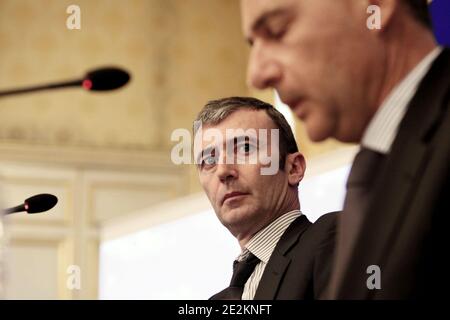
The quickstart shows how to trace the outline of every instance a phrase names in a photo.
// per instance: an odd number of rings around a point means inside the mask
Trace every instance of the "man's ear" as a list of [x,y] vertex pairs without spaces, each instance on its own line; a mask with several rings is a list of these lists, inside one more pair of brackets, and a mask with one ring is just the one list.
[[288,176],[288,181],[290,186],[297,186],[299,182],[303,179],[306,168],[306,164],[304,156],[299,152],[295,152],[297,153],[288,154],[285,161],[285,171]]
[[375,6],[379,8],[379,12],[381,16],[381,32],[389,27],[389,25],[390,25],[394,15],[397,11],[398,10],[402,10],[401,5],[399,0],[368,0],[370,6]]

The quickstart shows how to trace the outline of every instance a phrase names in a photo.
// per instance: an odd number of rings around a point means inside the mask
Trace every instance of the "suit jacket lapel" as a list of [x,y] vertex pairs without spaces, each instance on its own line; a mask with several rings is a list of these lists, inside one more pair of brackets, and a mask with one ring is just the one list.
[[284,233],[277,244],[272,254],[264,271],[254,298],[256,300],[271,300],[275,299],[277,293],[283,276],[288,268],[291,261],[291,258],[287,255],[290,249],[298,242],[300,237],[307,229],[310,224],[311,224],[303,214],[291,223],[291,224]]
[[381,182],[375,189],[374,196],[364,218],[355,248],[354,254],[343,279],[342,284],[344,290],[337,296],[363,298],[372,293],[367,290],[366,283],[367,276],[365,267],[382,262],[384,257],[389,251],[389,247],[394,239],[398,227],[407,211],[409,201],[415,194],[417,182],[431,153],[427,142],[431,140],[443,117],[444,107],[442,102],[449,89],[450,83],[447,78],[450,71],[450,51],[446,48],[433,64],[430,70],[421,83],[414,97],[402,122],[388,158]]

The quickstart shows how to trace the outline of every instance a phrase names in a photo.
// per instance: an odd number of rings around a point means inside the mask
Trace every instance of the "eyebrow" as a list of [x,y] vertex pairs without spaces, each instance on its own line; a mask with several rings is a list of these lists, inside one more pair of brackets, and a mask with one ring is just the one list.
[[[265,24],[267,24],[267,21],[274,18],[275,17],[279,16],[286,15],[286,8],[277,8],[268,11],[261,15],[252,25],[250,29],[252,34],[253,33],[257,33],[260,29],[264,27]],[[249,35],[246,40],[251,46],[253,43],[253,41]]]

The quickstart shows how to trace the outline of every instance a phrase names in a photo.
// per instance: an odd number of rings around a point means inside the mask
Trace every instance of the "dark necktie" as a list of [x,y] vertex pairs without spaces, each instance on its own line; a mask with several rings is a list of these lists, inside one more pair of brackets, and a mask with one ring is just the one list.
[[211,300],[241,300],[245,284],[250,276],[253,272],[256,266],[260,261],[258,258],[251,253],[244,259],[240,261],[234,261],[233,268],[233,275],[229,287],[216,294],[209,299]]
[[330,298],[336,298],[337,293],[347,264],[351,256],[361,225],[361,223],[368,208],[372,194],[373,189],[377,182],[377,179],[382,171],[386,156],[380,153],[364,148],[362,148],[355,157],[347,183],[347,191],[344,203],[343,211],[339,219],[336,255],[333,273],[330,284]]

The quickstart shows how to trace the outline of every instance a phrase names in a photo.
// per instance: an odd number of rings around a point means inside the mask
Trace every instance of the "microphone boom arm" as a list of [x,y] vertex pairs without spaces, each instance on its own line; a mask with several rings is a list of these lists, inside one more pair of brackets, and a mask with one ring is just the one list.
[[24,204],[22,204],[11,208],[5,209],[3,210],[3,214],[5,214],[5,215],[14,213],[19,212],[25,211],[25,209]]
[[35,86],[26,88],[18,89],[14,89],[2,91],[0,91],[0,98],[6,96],[20,94],[24,93],[28,93],[47,90],[63,88],[72,87],[78,87],[82,85],[83,81],[84,80],[71,80],[73,81],[69,81],[44,85]]
[[108,91],[117,89],[128,83],[130,79],[130,74],[126,71],[122,69],[114,67],[105,67],[88,72],[82,79],[76,80],[66,81],[44,85],[34,86],[23,88],[0,91],[0,98],[8,96],[47,90],[71,87],[81,87],[88,91]]

